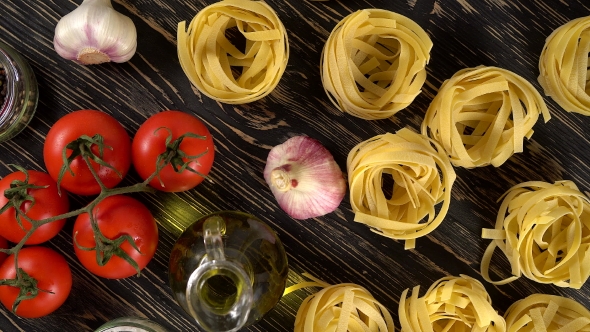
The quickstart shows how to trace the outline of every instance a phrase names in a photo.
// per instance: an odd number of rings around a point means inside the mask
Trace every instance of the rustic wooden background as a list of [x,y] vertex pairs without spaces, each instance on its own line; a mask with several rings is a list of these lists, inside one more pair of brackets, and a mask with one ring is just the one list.
[[[38,110],[29,127],[13,140],[0,144],[0,177],[9,173],[8,163],[16,163],[30,169],[43,170],[42,149],[44,138],[52,124],[68,112],[84,108],[99,109],[116,117],[132,135],[146,118],[165,109],[177,109],[197,115],[209,126],[216,142],[216,160],[208,181],[188,192],[177,194],[136,195],[151,208],[161,226],[159,251],[142,276],[116,281],[99,278],[86,271],[77,261],[72,249],[71,224],[47,245],[65,255],[74,273],[73,291],[64,305],[51,315],[38,319],[21,319],[6,310],[0,310],[0,331],[89,331],[114,318],[127,315],[148,317],[173,331],[199,330],[189,317],[185,316],[169,294],[167,269],[169,252],[182,227],[204,213],[223,209],[240,210],[257,215],[276,229],[288,252],[291,273],[289,283],[295,282],[306,271],[330,283],[354,282],[366,287],[397,319],[399,297],[404,289],[422,285],[422,291],[442,276],[466,274],[483,281],[479,273],[479,262],[489,241],[480,239],[481,227],[493,227],[500,195],[514,184],[531,180],[573,180],[583,191],[590,190],[590,130],[590,118],[566,112],[546,97],[553,119],[547,123],[538,122],[532,139],[525,143],[525,152],[514,156],[500,168],[458,169],[450,211],[442,225],[427,237],[418,240],[416,250],[403,251],[403,244],[377,235],[354,221],[348,197],[333,214],[299,222],[288,217],[277,205],[261,174],[270,148],[295,135],[305,134],[322,141],[344,170],[346,157],[353,145],[379,134],[407,126],[418,130],[426,109],[441,83],[462,68],[483,65],[496,66],[511,70],[532,82],[537,88],[538,59],[547,35],[569,20],[590,14],[590,4],[585,0],[335,0],[320,2],[301,0],[268,0],[288,30],[291,54],[286,72],[274,92],[262,100],[246,105],[224,105],[199,94],[191,85],[179,66],[176,50],[176,23],[190,19],[201,9],[215,1],[137,0],[114,0],[114,8],[132,18],[138,30],[138,53],[127,63],[84,67],[58,57],[52,46],[54,27],[61,17],[74,9],[82,0],[0,0],[0,39],[15,48],[31,62],[41,88]],[[398,12],[418,22],[434,41],[424,92],[407,108],[389,120],[365,121],[340,113],[329,101],[321,85],[319,70],[320,52],[332,28],[345,16],[356,10],[374,7]],[[524,277],[508,285],[498,287],[484,283],[498,311],[502,314],[512,302],[535,292],[567,295],[590,307],[590,284],[577,291],[533,283]],[[303,290],[287,295],[260,324],[243,329],[247,331],[292,331],[298,306],[310,292]],[[509,273],[507,262],[498,258],[493,271]],[[132,171],[124,184],[140,181]],[[73,205],[84,204],[86,200],[72,196]]]

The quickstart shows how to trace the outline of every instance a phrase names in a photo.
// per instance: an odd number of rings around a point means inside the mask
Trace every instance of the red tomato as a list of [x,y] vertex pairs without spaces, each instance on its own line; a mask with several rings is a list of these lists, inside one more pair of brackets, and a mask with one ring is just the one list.
[[[102,159],[108,164],[114,167],[120,174],[108,167],[100,165],[94,161],[90,161],[93,168],[98,174],[102,182],[109,188],[115,187],[129,171],[130,163],[131,140],[129,136],[121,124],[114,118],[106,113],[94,110],[80,110],[68,114],[58,120],[52,127],[47,135],[43,152],[46,168],[56,182],[63,165],[62,152],[66,145],[84,135],[92,137],[96,134],[102,135],[105,146]],[[68,191],[80,195],[92,195],[100,193],[100,187],[82,157],[78,156],[70,163],[70,168],[75,173],[73,177],[68,170],[63,176],[60,185]],[[96,144],[92,144],[92,151],[99,156],[99,150]],[[68,148],[67,157],[73,152]]]
[[[120,195],[114,195],[106,198],[97,204],[93,211],[99,229],[106,238],[113,240],[122,235],[128,235],[132,237],[140,252],[133,248],[127,240],[119,247],[125,252],[137,263],[141,270],[145,267],[155,254],[158,242],[158,229],[157,224],[150,211],[139,201],[128,196]],[[104,266],[98,266],[95,250],[88,251],[79,248],[78,245],[87,248],[92,248],[96,246],[94,235],[88,214],[84,213],[78,216],[73,228],[74,246],[76,255],[84,267],[94,274],[106,278],[114,279],[125,278],[138,273],[127,261],[117,256],[112,256]]]
[[[20,207],[21,211],[26,212],[27,216],[34,220],[40,220],[60,215],[69,212],[69,202],[66,192],[58,193],[56,182],[52,179],[50,175],[44,172],[28,170],[29,178],[29,184],[37,186],[47,186],[46,188],[36,189],[27,189],[26,193],[31,196],[35,201],[33,205],[31,201],[25,201]],[[27,234],[31,227],[30,223],[22,217],[20,219],[26,231],[18,224],[14,207],[12,207],[0,214],[0,235],[9,241],[17,243]],[[46,241],[54,237],[63,227],[66,221],[65,219],[61,219],[43,225],[37,229],[25,243],[28,244],[38,244]],[[5,190],[9,189],[12,182],[16,180],[25,181],[25,174],[20,171],[16,171],[6,176],[0,181],[0,207],[5,205],[9,201],[4,195]]]
[[[72,284],[72,276],[71,271],[64,257],[52,249],[43,247],[34,246],[21,249],[18,254],[18,266],[22,269],[31,277],[38,281],[37,288],[48,292],[39,291],[35,298],[21,301],[16,311],[16,315],[27,318],[35,318],[47,315],[59,308],[66,300],[71,290]],[[0,300],[7,309],[12,310],[12,306],[19,294],[20,288],[5,285],[0,287]],[[14,259],[14,255],[10,255],[0,266],[0,279],[12,279],[16,276]]]
[[[205,153],[197,159],[189,163],[189,167],[203,175],[207,175],[212,166],[214,158],[214,146],[212,137],[206,126],[196,117],[190,114],[178,111],[165,111],[153,115],[140,126],[133,140],[132,149],[132,160],[135,168],[142,179],[146,179],[155,172],[158,156],[167,150],[166,139],[172,133],[172,142],[184,134],[189,133],[205,136],[205,139],[186,137],[178,147],[188,156],[194,156]],[[171,165],[167,165],[160,171],[159,176],[154,178],[149,185],[159,190],[169,192],[182,192],[193,188],[205,180],[202,176],[186,169],[179,173],[175,171]],[[188,162],[188,158],[182,158],[183,162]]]

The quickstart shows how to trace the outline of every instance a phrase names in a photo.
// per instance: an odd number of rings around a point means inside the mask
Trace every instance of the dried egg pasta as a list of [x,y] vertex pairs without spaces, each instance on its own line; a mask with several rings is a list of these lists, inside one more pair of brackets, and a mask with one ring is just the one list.
[[461,70],[444,82],[429,107],[421,128],[422,134],[427,135],[442,145],[455,166],[470,168],[491,165],[498,167],[514,154],[523,151],[523,140],[532,136],[532,130],[541,112],[546,122],[551,118],[541,94],[527,81],[514,73],[500,68],[480,66]]
[[547,39],[539,60],[539,69],[540,73],[538,80],[546,95],[551,97],[568,112],[576,112],[587,116],[590,115],[590,77],[588,73],[588,67],[590,47],[590,15],[573,20],[556,29]]
[[388,118],[409,105],[421,91],[426,78],[426,65],[429,61],[432,42],[426,33],[417,23],[406,17],[390,11],[379,9],[364,9],[351,14],[339,22],[332,31],[323,49],[320,63],[322,83],[327,94],[334,105],[342,111],[363,119],[371,120]]
[[[452,166],[443,149],[435,142],[427,137],[405,128],[395,134],[389,133],[376,136],[355,146],[348,155],[347,164],[351,206],[355,214],[355,221],[368,225],[372,231],[389,238],[405,240],[405,249],[415,248],[415,239],[431,232],[443,221],[449,208],[452,186],[456,176]],[[383,189],[384,175],[392,177],[393,183],[391,190],[392,195],[388,198]],[[442,206],[437,214],[434,206],[443,201]],[[427,216],[427,221],[420,223]]]
[[[528,278],[537,282],[579,289],[590,276],[590,200],[570,181],[559,181],[553,184],[539,181],[520,183],[512,188],[505,194],[498,213],[494,229],[483,229],[481,237],[493,240],[489,245],[482,259],[481,272],[485,280],[495,284],[505,284],[518,278],[523,274]],[[496,247],[503,252],[510,263],[512,276],[499,281],[492,281],[489,275],[490,262]]]
[[296,315],[294,332],[393,332],[395,328],[393,318],[387,309],[382,305],[364,288],[358,285],[350,283],[331,285],[316,279],[306,274],[305,276],[315,281],[307,282],[289,287],[284,293],[287,293],[303,287],[314,286],[325,287],[318,292],[307,297],[300,306]]
[[573,332],[590,331],[590,311],[579,303],[571,299],[560,296],[543,294],[532,294],[524,299],[517,301],[509,307],[504,316],[506,321],[508,332]]
[[[203,93],[212,99],[231,104],[241,104],[255,101],[269,94],[277,85],[286,67],[289,55],[289,48],[286,30],[273,9],[267,4],[261,1],[243,0],[224,0],[204,8],[192,19],[187,30],[185,21],[179,23],[177,35],[179,60],[185,73],[193,84]],[[245,50],[240,50],[228,40],[225,33],[234,27],[245,39]]]
[[424,296],[418,298],[420,286],[414,287],[410,298],[406,298],[410,289],[405,289],[401,296],[398,313],[402,332],[462,332],[466,331],[481,332],[506,332],[505,319],[497,313],[492,306],[490,296],[480,282],[468,276],[462,275],[458,277],[445,277],[438,280],[429,288]]

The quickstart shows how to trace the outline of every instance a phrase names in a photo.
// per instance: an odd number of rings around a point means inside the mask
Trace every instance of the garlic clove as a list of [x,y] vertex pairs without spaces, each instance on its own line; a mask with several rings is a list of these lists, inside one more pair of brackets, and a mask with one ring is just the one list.
[[296,219],[307,219],[322,216],[335,210],[340,204],[345,195],[347,186],[345,178],[340,168],[329,151],[318,141],[306,136],[296,136],[289,139],[282,144],[273,147],[269,153],[264,171],[264,177],[279,205],[287,214]]
[[82,4],[74,10],[61,18],[55,29],[54,42],[54,47],[57,53],[64,58],[76,61],[82,64],[98,64],[111,61],[119,63],[128,61],[135,53],[137,45],[137,33],[133,21],[128,17],[114,10],[110,0],[84,0]]

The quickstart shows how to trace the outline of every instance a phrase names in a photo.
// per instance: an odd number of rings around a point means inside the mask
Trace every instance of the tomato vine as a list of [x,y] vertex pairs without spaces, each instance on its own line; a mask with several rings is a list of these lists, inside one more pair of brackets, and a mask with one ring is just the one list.
[[[5,213],[9,208],[13,207],[20,227],[27,232],[23,238],[11,248],[7,249],[0,248],[0,252],[14,256],[14,266],[17,273],[13,279],[0,279],[0,284],[19,288],[19,294],[14,303],[12,309],[14,313],[21,302],[36,297],[39,292],[52,292],[37,288],[37,281],[19,267],[18,254],[32,234],[43,225],[83,214],[88,214],[94,236],[95,247],[85,247],[79,244],[74,232],[73,237],[73,242],[79,249],[87,251],[96,251],[96,261],[99,266],[105,266],[114,255],[126,261],[137,271],[137,275],[141,276],[141,269],[136,262],[130,255],[120,248],[124,242],[128,242],[132,248],[141,254],[140,250],[132,237],[127,234],[123,234],[113,239],[106,237],[100,229],[95,216],[97,205],[107,198],[116,195],[144,192],[154,193],[158,190],[149,184],[159,175],[160,171],[169,165],[178,173],[188,170],[204,177],[207,176],[194,170],[188,165],[207,153],[213,153],[209,150],[195,155],[189,155],[180,149],[180,144],[186,137],[204,139],[204,136],[188,132],[173,140],[171,131],[166,127],[160,127],[168,131],[169,135],[166,139],[166,149],[158,157],[155,163],[155,169],[143,182],[123,187],[108,188],[101,179],[92,162],[97,163],[101,167],[107,167],[113,169],[121,179],[124,175],[111,165],[103,160],[103,153],[105,149],[113,149],[104,143],[103,137],[99,134],[93,136],[83,135],[65,146],[62,155],[64,164],[59,173],[57,184],[58,193],[62,195],[60,183],[67,171],[74,177],[74,171],[69,167],[71,163],[78,158],[82,159],[99,185],[100,191],[96,197],[85,206],[62,214],[38,220],[33,219],[26,214],[35,203],[35,198],[28,194],[29,189],[43,189],[47,186],[37,186],[29,182],[29,176],[27,170],[17,165],[10,165],[25,174],[25,179],[12,181],[9,188],[3,194],[9,200],[0,210],[0,214]],[[26,230],[21,220],[25,220],[31,224],[30,229]],[[30,202],[27,209],[23,209],[24,202]]]

